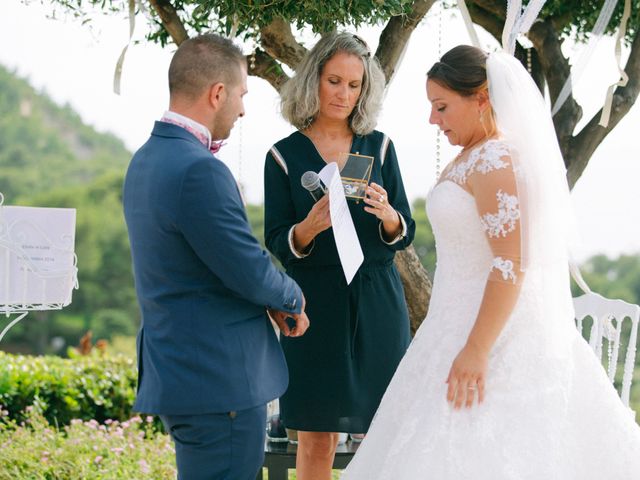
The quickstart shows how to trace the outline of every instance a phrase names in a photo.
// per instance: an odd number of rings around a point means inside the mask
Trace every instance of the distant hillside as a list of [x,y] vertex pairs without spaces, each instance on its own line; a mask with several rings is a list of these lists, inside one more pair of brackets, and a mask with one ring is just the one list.
[[58,106],[45,94],[37,92],[27,81],[18,77],[4,67],[0,65],[0,190],[5,196],[7,203],[16,203],[21,197],[26,199],[35,195],[62,187],[84,185],[109,171],[124,171],[130,156],[122,141],[110,134],[98,133],[91,127],[84,124],[78,115],[68,105]]

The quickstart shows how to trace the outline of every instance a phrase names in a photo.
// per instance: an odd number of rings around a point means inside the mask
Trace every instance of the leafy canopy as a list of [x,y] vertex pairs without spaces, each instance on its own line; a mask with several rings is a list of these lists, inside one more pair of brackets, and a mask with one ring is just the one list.
[[[235,30],[235,35],[246,38],[256,37],[260,28],[266,26],[275,18],[280,17],[299,30],[309,26],[317,34],[341,27],[359,27],[363,25],[376,25],[386,22],[390,17],[409,13],[414,2],[410,0],[263,0],[243,1],[231,0],[225,1],[203,0],[171,0],[171,4],[175,8],[189,35],[211,31],[229,35]],[[553,18],[561,36],[565,38],[570,36],[582,41],[586,40],[594,26],[603,5],[602,1],[564,0],[548,0],[540,13],[539,18]],[[128,1],[116,0],[52,0],[54,7],[59,7],[84,21],[89,21],[92,15],[97,11],[107,14],[119,13],[126,14]],[[148,40],[165,45],[170,42],[170,37],[164,29],[156,12],[148,3],[143,1],[143,10],[151,19],[152,27],[147,36]],[[626,41],[630,42],[635,36],[640,23],[640,0],[632,0],[632,14],[627,28]],[[605,33],[613,34],[619,26],[623,14],[624,2],[619,0]],[[442,0],[446,8],[457,8],[457,0]],[[469,8],[484,4],[490,2],[467,0]]]
[[[593,29],[604,3],[603,1],[563,0],[548,0],[539,15],[543,18],[557,18],[562,28],[561,32],[564,37],[575,35],[579,41],[584,41],[588,39],[588,35]],[[640,22],[640,0],[631,0],[631,16],[628,23],[625,40],[629,43],[636,35]],[[605,33],[614,35],[620,24],[623,14],[625,0],[618,1]]]
[[[409,0],[375,0],[371,1],[355,0],[261,0],[249,1],[175,0],[171,3],[179,15],[189,35],[212,31],[229,36],[235,30],[235,34],[245,38],[256,37],[259,29],[271,23],[274,18],[280,17],[300,30],[308,26],[316,33],[326,32],[344,26],[358,27],[362,25],[375,25],[385,21],[392,16],[408,13],[413,2]],[[127,2],[118,0],[53,0],[54,5],[60,6],[85,21],[89,19],[91,12],[87,5],[106,13],[124,13],[128,11]],[[164,46],[171,41],[169,35],[163,28],[155,11],[145,3],[145,11],[151,14],[153,27],[147,38]]]

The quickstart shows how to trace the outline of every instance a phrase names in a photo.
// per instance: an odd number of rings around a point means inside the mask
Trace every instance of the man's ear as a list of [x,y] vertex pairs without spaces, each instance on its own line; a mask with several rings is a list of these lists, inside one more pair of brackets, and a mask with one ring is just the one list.
[[209,101],[211,105],[215,110],[219,109],[222,104],[226,101],[227,94],[227,90],[223,82],[219,82],[212,85],[209,89]]

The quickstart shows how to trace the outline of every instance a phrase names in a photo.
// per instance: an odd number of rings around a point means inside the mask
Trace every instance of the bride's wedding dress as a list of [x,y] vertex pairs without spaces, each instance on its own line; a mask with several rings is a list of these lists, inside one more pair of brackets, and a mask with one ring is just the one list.
[[[427,197],[427,210],[436,240],[437,263],[429,312],[409,348],[385,394],[370,429],[342,480],[468,480],[640,480],[640,429],[606,377],[605,370],[575,328],[567,265],[532,267],[521,273],[509,256],[509,237],[516,232],[519,215],[517,196],[513,195],[513,183],[508,144],[492,139],[471,152],[467,160],[449,168]],[[454,410],[446,398],[447,386],[445,382],[453,361],[465,343],[481,303],[486,282],[491,280],[522,284],[516,306],[491,351],[487,375],[485,401],[468,409]],[[502,248],[507,255],[496,256],[496,248]]]

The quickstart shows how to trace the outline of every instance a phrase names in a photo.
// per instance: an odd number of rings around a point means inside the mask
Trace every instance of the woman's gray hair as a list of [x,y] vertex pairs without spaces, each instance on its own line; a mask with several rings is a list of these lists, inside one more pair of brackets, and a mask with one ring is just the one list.
[[357,56],[362,60],[364,67],[364,72],[361,92],[357,102],[349,118],[349,126],[356,135],[364,135],[369,133],[375,128],[382,103],[385,84],[385,77],[377,60],[371,53],[365,42],[357,36],[346,32],[341,33],[333,32],[323,36],[304,58],[299,65],[294,76],[284,84],[281,93],[281,111],[284,118],[295,127],[301,130],[308,128],[317,116],[320,107],[319,98],[320,75],[325,64],[330,59],[338,52],[343,52]]

